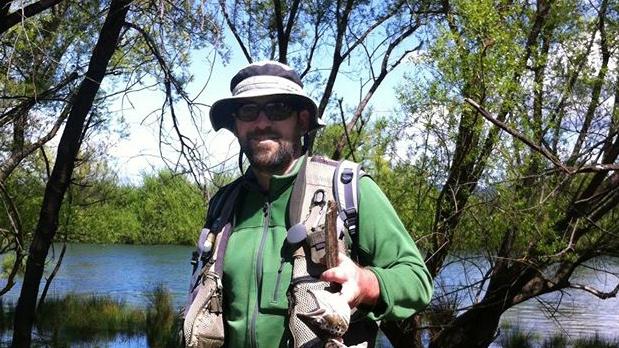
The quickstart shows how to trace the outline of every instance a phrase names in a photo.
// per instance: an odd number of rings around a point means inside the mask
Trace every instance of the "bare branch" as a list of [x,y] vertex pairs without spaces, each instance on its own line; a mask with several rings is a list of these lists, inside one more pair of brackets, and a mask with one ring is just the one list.
[[342,104],[343,100],[341,97],[339,100],[338,98],[338,102],[340,113],[342,126],[344,130],[345,136],[346,141],[350,150],[351,156],[352,154],[353,161],[357,161],[355,157],[353,144],[352,145],[347,126],[343,108]]
[[[55,86],[37,95],[31,96],[24,96],[22,102],[0,115],[0,127],[8,123],[15,117],[26,112],[34,106],[39,101],[49,100],[60,101],[57,98],[49,99],[55,96],[56,93],[70,83],[74,81],[78,78],[78,74],[75,70]],[[2,98],[5,99],[18,99],[15,97],[10,98]]]
[[226,5],[226,0],[220,0],[219,3],[223,14],[227,24],[233,34],[243,53],[249,64],[253,62],[253,61],[249,52],[243,42],[240,36],[236,27],[230,18],[227,12]]
[[607,292],[601,291],[593,287],[586,285],[578,284],[574,284],[570,283],[569,288],[581,290],[585,291],[603,300],[616,297],[618,292],[619,292],[619,284],[611,291]]
[[493,117],[482,107],[471,99],[466,97],[464,100],[472,106],[486,119],[508,133],[545,157],[564,172],[570,175],[578,173],[595,172],[606,172],[619,170],[619,164],[599,164],[585,165],[578,167],[568,167],[547,150],[535,144],[523,135],[509,127],[504,123]]
[[8,219],[11,225],[13,231],[12,236],[5,236],[6,240],[12,239],[11,245],[13,243],[12,249],[15,255],[15,259],[12,267],[6,279],[6,283],[2,289],[0,289],[0,296],[10,291],[15,284],[15,278],[21,266],[24,255],[23,234],[23,230],[18,210],[8,192],[2,181],[0,181],[0,188],[2,199],[6,209]]
[[72,104],[68,104],[63,110],[60,115],[46,135],[41,137],[37,141],[26,146],[20,151],[12,154],[0,167],[0,183],[5,181],[19,163],[26,157],[41,147],[56,135],[60,127],[71,111]]

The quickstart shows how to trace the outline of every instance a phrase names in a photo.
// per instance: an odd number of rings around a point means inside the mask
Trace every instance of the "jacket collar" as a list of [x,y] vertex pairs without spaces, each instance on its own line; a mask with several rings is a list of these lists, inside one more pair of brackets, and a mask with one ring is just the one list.
[[254,191],[258,191],[269,196],[269,198],[276,198],[288,188],[292,185],[299,171],[308,156],[305,154],[298,158],[290,170],[286,173],[282,175],[273,175],[270,180],[270,185],[269,192],[263,192],[257,183],[255,175],[251,167],[248,169],[244,175],[245,178],[244,183],[247,188]]

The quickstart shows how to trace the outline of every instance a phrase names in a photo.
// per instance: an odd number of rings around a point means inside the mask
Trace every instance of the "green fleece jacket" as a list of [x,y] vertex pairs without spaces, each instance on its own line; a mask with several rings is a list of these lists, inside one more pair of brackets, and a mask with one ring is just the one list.
[[[292,258],[285,245],[286,232],[289,225],[287,221],[287,210],[294,180],[305,157],[301,158],[288,175],[271,177],[269,193],[261,192],[256,185],[246,184],[238,197],[233,231],[229,239],[224,259],[224,272],[223,276],[226,347],[265,347],[286,346],[286,335],[288,303],[286,293],[291,282]],[[368,314],[374,320],[404,319],[425,307],[432,297],[432,281],[417,248],[386,197],[370,177],[362,177],[359,182],[359,260],[376,274],[380,285],[380,301]]]

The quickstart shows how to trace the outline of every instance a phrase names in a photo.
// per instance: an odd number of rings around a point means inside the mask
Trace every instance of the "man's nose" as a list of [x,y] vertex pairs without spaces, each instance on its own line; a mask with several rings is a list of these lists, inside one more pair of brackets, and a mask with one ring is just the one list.
[[264,110],[260,110],[258,114],[258,116],[255,121],[255,126],[258,128],[266,128],[270,126],[271,125],[271,121],[266,114]]

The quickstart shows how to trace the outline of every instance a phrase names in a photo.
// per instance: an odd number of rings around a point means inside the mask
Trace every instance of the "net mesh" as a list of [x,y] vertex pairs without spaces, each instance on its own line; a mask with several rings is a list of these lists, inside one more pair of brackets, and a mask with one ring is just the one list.
[[318,304],[308,290],[323,290],[329,288],[329,283],[310,276],[307,270],[307,260],[303,257],[295,257],[294,261],[293,270],[292,286],[288,294],[290,304],[289,326],[294,342],[294,347],[301,347],[305,348],[314,347],[322,347],[323,343],[309,327],[302,321],[298,318],[297,314],[310,312],[318,308]]

